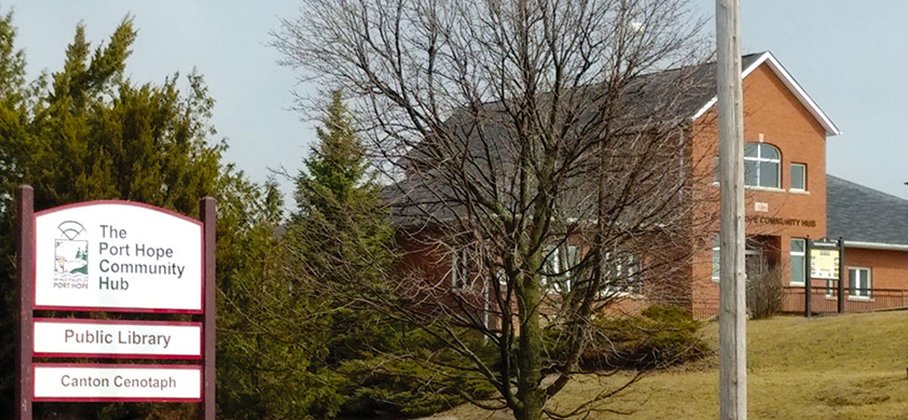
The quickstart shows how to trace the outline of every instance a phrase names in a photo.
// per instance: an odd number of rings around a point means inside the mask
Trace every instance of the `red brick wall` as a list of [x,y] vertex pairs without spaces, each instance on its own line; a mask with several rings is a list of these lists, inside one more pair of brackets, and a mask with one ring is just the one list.
[[[851,248],[845,248],[845,267],[858,267],[871,268],[871,288],[905,289],[908,284],[908,252]],[[847,286],[847,271],[845,275]]]
[[[843,274],[845,297],[849,295],[849,284],[848,267],[870,268],[872,295],[870,299],[846,299],[844,303],[845,313],[902,308],[908,308],[908,252],[901,251],[846,248],[845,255],[846,270]],[[813,290],[812,312],[817,313],[833,313],[837,311],[837,301],[835,296],[827,296],[826,281],[815,279],[812,283]],[[789,288],[783,295],[783,311],[800,313],[804,311],[804,292],[802,288]]]
[[[762,142],[774,145],[781,151],[781,177],[779,189],[747,188],[745,194],[746,232],[749,237],[756,235],[778,237],[778,253],[785,286],[789,283],[788,258],[791,238],[821,238],[826,233],[826,172],[825,157],[826,137],[825,130],[765,63],[744,78],[744,130],[745,142]],[[690,133],[691,139],[692,177],[701,181],[694,185],[696,201],[702,203],[702,213],[714,216],[714,224],[707,230],[714,237],[718,232],[718,184],[712,182],[714,159],[718,154],[718,140],[715,107],[694,123]],[[696,253],[692,269],[692,312],[696,317],[705,318],[715,314],[718,308],[718,285],[711,280],[712,251],[709,246],[704,247],[700,244],[700,251]],[[807,192],[789,192],[791,184],[790,165],[794,162],[807,164]]]

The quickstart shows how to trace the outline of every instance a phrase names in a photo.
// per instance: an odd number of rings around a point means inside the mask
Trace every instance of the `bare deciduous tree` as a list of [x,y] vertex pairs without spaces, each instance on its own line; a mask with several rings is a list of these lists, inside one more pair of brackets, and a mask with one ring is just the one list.
[[[615,386],[577,407],[556,407],[548,403],[578,371],[578,361],[595,331],[590,321],[632,293],[689,305],[690,279],[677,271],[699,246],[696,177],[704,174],[689,147],[692,114],[715,94],[707,79],[711,68],[700,64],[706,55],[699,23],[681,0],[304,0],[299,19],[285,21],[275,41],[289,65],[303,69],[306,78],[351,93],[350,106],[360,118],[377,164],[394,184],[388,187],[403,247],[411,252],[403,268],[387,279],[394,299],[346,284],[323,285],[425,329],[474,362],[465,368],[494,385],[500,396],[494,401],[474,401],[487,408],[510,408],[517,418],[564,417],[608,409],[601,400],[628,385]],[[479,356],[466,337],[479,334],[499,355],[494,364]],[[448,273],[433,271],[441,265],[451,267]]]

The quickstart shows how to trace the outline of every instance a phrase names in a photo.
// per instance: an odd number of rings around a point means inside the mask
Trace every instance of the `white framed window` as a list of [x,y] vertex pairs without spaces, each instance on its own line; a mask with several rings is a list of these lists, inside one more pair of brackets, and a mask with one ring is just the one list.
[[744,147],[745,185],[750,186],[769,188],[780,188],[780,177],[781,155],[779,149],[772,145],[764,143],[746,143]]
[[792,238],[790,242],[790,285],[804,286],[805,273],[806,249],[806,240],[803,238]]
[[544,246],[542,256],[543,260],[542,265],[541,281],[543,289],[550,291],[553,287],[556,291],[560,291],[558,284],[559,279],[558,278],[561,272],[560,260],[559,255],[559,250],[554,246]]
[[849,299],[858,300],[870,300],[872,296],[871,290],[872,286],[871,273],[871,269],[864,267],[848,267],[849,293]]
[[469,255],[466,249],[461,248],[453,251],[451,255],[451,260],[452,264],[450,277],[451,281],[450,287],[453,289],[462,289],[468,284],[469,278]]
[[571,271],[576,270],[578,265],[580,262],[580,247],[573,245],[569,245],[561,249],[562,253],[563,268],[565,271],[565,277],[570,278],[571,276]]
[[642,278],[640,274],[640,267],[639,262],[635,255],[628,253],[621,253],[617,255],[606,254],[606,264],[610,265],[606,271],[606,275],[609,280],[607,288],[622,294],[638,294],[642,292]]
[[795,191],[806,191],[807,181],[807,168],[806,164],[802,163],[792,163],[790,167],[790,190]]
[[826,280],[826,292],[825,294],[827,298],[836,298],[837,296],[837,285],[835,280]]
[[718,236],[713,240],[712,253],[712,259],[711,280],[714,282],[719,282],[720,280],[721,261],[720,256],[720,245]]
[[550,285],[557,291],[570,291],[572,280],[572,270],[575,270],[580,260],[580,247],[572,245],[566,245],[560,247],[548,246],[544,248],[543,280],[543,285]]
[[543,276],[549,279],[557,277],[561,274],[561,269],[560,252],[555,246],[546,246],[543,250],[543,256],[544,260],[543,265]]

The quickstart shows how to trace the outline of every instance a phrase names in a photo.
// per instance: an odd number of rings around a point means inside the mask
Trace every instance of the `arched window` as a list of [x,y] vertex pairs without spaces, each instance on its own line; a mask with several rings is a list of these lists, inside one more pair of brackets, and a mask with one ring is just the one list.
[[780,188],[780,178],[781,157],[779,149],[772,145],[763,143],[746,143],[744,150],[745,180],[745,186],[753,186],[773,188]]

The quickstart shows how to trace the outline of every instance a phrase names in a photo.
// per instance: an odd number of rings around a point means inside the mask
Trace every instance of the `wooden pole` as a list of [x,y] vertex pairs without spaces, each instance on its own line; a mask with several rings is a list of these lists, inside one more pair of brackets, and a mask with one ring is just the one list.
[[717,51],[717,82],[720,176],[720,311],[719,315],[720,331],[720,419],[746,419],[747,413],[745,264],[743,136],[743,108],[742,99],[739,13],[740,7],[739,0],[716,0]]
[[24,185],[18,188],[16,198],[18,237],[16,262],[17,268],[17,284],[18,316],[15,324],[18,350],[15,355],[16,377],[17,381],[15,395],[17,407],[16,412],[16,420],[32,420],[33,379],[32,374],[33,350],[33,309],[32,305],[35,255],[34,192],[32,186]]
[[216,416],[216,354],[215,350],[216,340],[216,251],[216,200],[211,197],[206,197],[200,200],[200,213],[203,224],[204,264],[204,307],[203,324],[204,346],[204,366],[203,371],[204,379],[202,417],[206,420],[214,420]]

